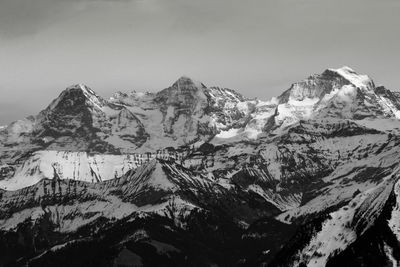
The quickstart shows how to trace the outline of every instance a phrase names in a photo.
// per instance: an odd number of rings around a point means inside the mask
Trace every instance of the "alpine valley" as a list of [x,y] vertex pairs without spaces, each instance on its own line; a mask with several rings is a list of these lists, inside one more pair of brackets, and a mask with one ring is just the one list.
[[249,99],[230,89],[206,86],[187,77],[182,77],[169,87],[156,93],[116,93],[109,99],[105,99],[83,84],[68,87],[46,108],[37,114],[0,128],[0,266],[342,266],[400,266],[400,93],[375,84],[368,76],[359,74],[347,66],[337,69],[329,69],[294,84],[280,95],[268,101]]

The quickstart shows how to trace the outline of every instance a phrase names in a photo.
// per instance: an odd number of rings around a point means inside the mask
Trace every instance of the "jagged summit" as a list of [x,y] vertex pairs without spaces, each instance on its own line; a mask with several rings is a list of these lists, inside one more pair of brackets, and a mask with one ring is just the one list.
[[177,81],[173,83],[172,87],[175,88],[179,89],[177,90],[188,89],[194,89],[192,88],[203,89],[207,87],[202,83],[198,81],[194,80],[189,77],[185,76],[181,76]]
[[95,94],[95,92],[86,85],[83,83],[77,83],[79,84],[75,84],[67,87],[66,90],[71,90],[78,89],[88,93],[96,95]]
[[[133,92],[129,93],[118,92],[109,99],[105,100],[84,84],[76,84],[68,87],[44,110],[37,116],[12,124],[2,131],[3,135],[0,141],[10,147],[16,143],[41,144],[43,139],[47,149],[98,150],[114,153],[118,151],[135,151],[139,148],[143,151],[151,151],[169,146],[177,147],[215,138],[245,138],[255,139],[262,133],[270,133],[276,130],[285,129],[301,120],[320,118],[353,118],[357,119],[370,118],[400,118],[400,94],[381,88],[375,88],[374,84],[368,76],[359,74],[349,67],[345,66],[337,69],[328,69],[319,74],[315,74],[302,81],[295,83],[278,97],[270,101],[264,101],[249,99],[230,89],[215,87],[207,87],[202,83],[183,75],[169,87],[156,93]],[[92,141],[86,140],[88,133]],[[96,144],[89,145],[96,138]]]
[[91,88],[86,85],[82,83],[78,83],[80,84],[75,84],[67,87],[61,94],[66,93],[64,94],[75,92],[82,92],[86,97],[91,98],[95,97],[96,98],[101,98],[102,100],[102,97],[101,97],[94,92]]
[[374,84],[371,78],[366,75],[359,74],[349,67],[345,66],[337,69],[330,68],[319,74],[315,74],[302,81],[292,84],[292,86],[278,97],[280,103],[286,103],[290,101],[302,101],[306,99],[321,99],[327,95],[334,93],[345,86],[351,87],[370,91],[374,89]]
[[65,108],[69,108],[74,106],[85,105],[91,105],[100,108],[106,104],[106,101],[87,86],[83,84],[76,84],[68,87],[63,91],[61,93],[58,98],[57,98],[48,106],[47,110],[52,110],[57,107]]
[[[255,139],[262,133],[270,133],[276,130],[285,129],[301,120],[320,118],[350,119],[377,118],[400,118],[400,94],[380,87],[376,88],[370,78],[366,75],[359,74],[349,67],[345,66],[337,69],[328,69],[319,74],[315,74],[302,81],[295,83],[278,97],[270,101],[261,101],[247,98],[231,89],[215,87],[209,87],[186,76],[182,76],[169,87],[156,93],[144,93],[136,92],[126,93],[118,92],[109,99],[105,100],[84,84],[76,84],[68,87],[44,110],[34,117],[12,124],[2,131],[3,136],[0,140],[0,144],[5,144],[9,147],[22,142],[39,144],[49,149],[95,150],[111,152],[140,150],[148,152],[170,146],[177,147],[207,140],[215,137],[224,139],[235,137]],[[87,140],[86,136],[90,136],[91,141]]]
[[332,72],[336,73],[350,82],[350,83],[359,88],[370,89],[374,88],[374,84],[371,78],[367,75],[362,74],[358,74],[356,71],[351,68],[347,66],[343,66],[343,67],[336,69],[329,69],[324,72]]

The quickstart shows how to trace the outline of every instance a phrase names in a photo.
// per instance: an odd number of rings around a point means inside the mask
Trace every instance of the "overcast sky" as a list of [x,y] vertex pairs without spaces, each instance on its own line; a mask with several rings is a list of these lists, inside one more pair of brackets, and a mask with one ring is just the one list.
[[0,125],[39,112],[67,86],[78,83],[85,83],[99,94],[108,98],[114,91],[156,91],[167,87],[182,75],[189,76],[209,86],[216,85],[232,88],[247,96],[266,99],[279,94],[293,83],[331,67],[335,68],[347,65],[359,72],[369,74],[377,84],[383,84],[394,90],[400,89],[400,1],[394,0],[182,0],[0,0]]

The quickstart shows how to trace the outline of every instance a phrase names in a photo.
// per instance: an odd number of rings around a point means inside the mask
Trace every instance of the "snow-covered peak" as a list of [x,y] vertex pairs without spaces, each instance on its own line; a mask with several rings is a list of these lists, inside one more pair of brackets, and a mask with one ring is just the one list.
[[348,66],[345,65],[341,67],[336,69],[330,68],[329,69],[329,70],[338,72],[341,73],[339,72],[348,73],[356,73],[355,70]]
[[372,80],[369,76],[365,75],[359,74],[351,68],[347,66],[343,66],[343,67],[336,69],[329,69],[327,70],[336,73],[344,78],[350,82],[350,83],[359,88],[370,89],[374,88],[374,84]]
[[337,69],[327,69],[322,73],[313,75],[302,81],[295,83],[278,98],[280,103],[286,103],[296,101],[296,102],[303,101],[308,101],[312,98],[316,102],[323,99],[324,97],[331,96],[336,92],[345,86],[350,86],[356,89],[358,88],[367,91],[373,91],[375,87],[373,81],[366,75],[357,74],[352,68],[345,66]]

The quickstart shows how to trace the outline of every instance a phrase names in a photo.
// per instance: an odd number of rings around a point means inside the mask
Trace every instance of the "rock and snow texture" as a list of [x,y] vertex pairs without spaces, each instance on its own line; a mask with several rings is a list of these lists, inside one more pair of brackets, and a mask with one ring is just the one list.
[[149,152],[164,148],[168,144],[172,147],[188,145],[215,137],[217,141],[226,142],[226,139],[255,139],[262,133],[278,133],[287,127],[300,121],[317,117],[322,118],[345,118],[358,120],[368,118],[398,118],[400,114],[399,94],[374,85],[373,81],[366,75],[360,75],[348,67],[337,69],[329,69],[320,74],[313,75],[303,81],[294,84],[281,95],[268,101],[250,100],[230,89],[206,86],[187,77],[181,77],[171,86],[157,93],[117,93],[107,101],[86,86],[81,84],[69,87],[44,110],[37,115],[13,123],[1,130],[0,141],[9,154],[13,154],[12,146],[22,150],[29,145],[28,150],[38,148],[51,150],[92,151],[96,153],[118,153]]
[[[329,69],[320,74],[313,75],[303,81],[294,84],[280,96],[269,101],[250,100],[232,90],[215,87],[208,87],[187,77],[181,77],[171,86],[157,93],[116,93],[110,100],[105,100],[85,85],[80,84],[69,87],[43,111],[36,115],[10,124],[0,132],[1,188],[16,189],[33,184],[42,178],[53,178],[53,166],[43,167],[43,164],[32,164],[32,157],[38,162],[50,162],[47,153],[34,151],[56,151],[64,152],[64,158],[75,158],[74,152],[89,152],[95,154],[138,154],[145,155],[167,147],[194,146],[211,140],[213,144],[230,144],[247,140],[256,140],[272,134],[272,139],[277,134],[285,134],[287,129],[307,120],[315,120],[323,124],[345,119],[350,120],[367,127],[387,132],[396,133],[400,127],[397,119],[400,106],[399,94],[374,85],[373,81],[366,75],[360,75],[347,66],[339,69]],[[110,179],[122,175],[118,167],[104,167],[108,172],[91,170],[90,164],[82,164],[83,171],[66,170],[62,177],[88,181],[98,181]],[[51,161],[62,166],[67,163],[55,156]],[[137,162],[132,168],[141,164]]]
[[88,182],[99,182],[120,177],[129,171],[134,169],[154,159],[179,160],[183,155],[165,150],[156,151],[155,153],[137,154],[96,154],[80,151],[76,152],[70,151],[40,150],[29,155],[19,162],[12,164],[5,164],[0,166],[0,189],[11,190],[17,190],[34,184],[45,178],[52,179],[65,179],[78,180]]
[[[396,239],[400,239],[399,206],[400,110],[400,93],[376,86],[368,76],[358,74],[349,67],[330,69],[294,84],[279,96],[267,101],[249,99],[230,89],[208,86],[183,76],[169,87],[156,93],[117,93],[107,100],[99,96],[87,86],[80,84],[69,87],[44,110],[38,114],[0,128],[0,243],[3,231],[8,233],[30,224],[34,227],[52,225],[52,231],[69,237],[45,249],[64,250],[75,238],[74,234],[84,229],[95,232],[140,220],[145,224],[155,216],[159,216],[181,230],[199,232],[222,228],[215,221],[222,220],[225,227],[239,227],[234,231],[242,231],[239,239],[250,238],[254,244],[264,244],[260,240],[266,236],[280,245],[260,247],[259,263],[271,263],[276,255],[280,266],[296,266],[300,264],[311,266],[324,266],[333,258],[352,249],[362,235],[375,227],[382,227]],[[400,260],[397,247],[387,239],[382,247],[387,263]],[[305,231],[293,244],[286,235],[289,229],[309,226],[313,230]],[[251,261],[259,256],[249,253],[245,258]],[[284,259],[279,259],[279,249],[286,253]],[[225,244],[230,241],[226,236],[218,240]]]
[[[28,218],[36,220],[44,216],[50,216],[51,221],[56,224],[61,232],[68,232],[73,231],[101,217],[119,219],[137,212],[155,212],[163,214],[170,199],[176,200],[172,193],[179,189],[179,185],[174,182],[171,177],[164,172],[166,168],[173,170],[177,176],[185,175],[185,169],[179,170],[172,165],[154,159],[137,168],[134,172],[129,172],[124,176],[108,181],[96,183],[90,183],[72,180],[44,179],[34,185],[18,191],[7,191],[3,194],[0,203],[1,214],[0,219],[0,229],[12,229]],[[13,205],[17,211],[10,215],[6,213],[8,205]],[[154,199],[155,203],[146,203],[142,196],[147,194],[148,199]],[[181,205],[186,206],[188,210],[194,208],[192,204],[181,201]],[[62,205],[63,199],[71,199],[75,201],[68,204]],[[46,199],[49,204],[45,208],[39,204]],[[165,195],[162,199],[158,199],[159,194]],[[128,157],[125,162],[130,163]],[[83,157],[87,162],[89,158]],[[123,194],[117,193],[121,190]]]
[[7,190],[14,190],[33,185],[44,178],[68,179],[85,181],[90,182],[98,182],[119,177],[128,171],[135,168],[140,165],[142,161],[146,160],[137,155],[111,155],[103,154],[91,155],[86,152],[45,151],[37,151],[22,164],[16,168],[14,174],[11,178],[0,180],[0,188]]
[[[305,121],[314,121],[318,124],[333,125],[339,120],[352,121],[365,127],[387,132],[396,133],[400,127],[397,119],[400,105],[399,94],[374,85],[373,81],[366,75],[360,75],[347,66],[339,69],[329,69],[320,74],[313,75],[303,81],[294,84],[280,96],[269,101],[250,100],[232,90],[215,87],[208,87],[187,77],[181,77],[171,86],[157,93],[116,93],[110,100],[105,100],[85,85],[80,84],[69,87],[44,110],[37,115],[10,124],[0,132],[0,157],[1,175],[0,188],[12,190],[31,185],[43,178],[52,178],[56,168],[52,165],[59,164],[62,174],[57,174],[61,179],[66,178],[88,181],[97,181],[106,180],[121,176],[127,168],[123,158],[138,155],[155,155],[160,148],[193,146],[209,141],[213,144],[234,144],[243,140],[251,141],[269,137],[273,141],[276,135],[285,135],[287,130]],[[83,155],[88,152],[99,155],[99,161],[104,162],[104,158],[120,158],[112,163],[102,163],[98,166],[76,154]],[[279,180],[279,166],[267,159],[272,176]],[[215,160],[205,163],[203,158],[200,163],[194,156],[185,161],[190,165],[215,164]],[[129,168],[135,168],[142,163],[136,159],[134,164],[129,163]],[[75,162],[73,167],[67,168],[62,166],[70,166],[69,160]],[[184,154],[191,154],[187,148]],[[96,158],[87,154],[86,158]]]

